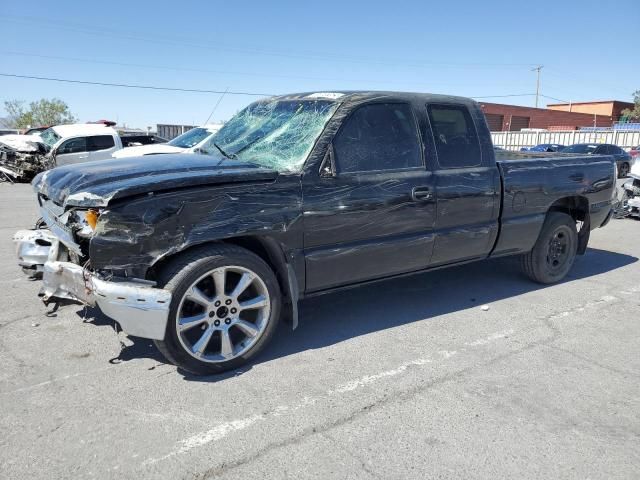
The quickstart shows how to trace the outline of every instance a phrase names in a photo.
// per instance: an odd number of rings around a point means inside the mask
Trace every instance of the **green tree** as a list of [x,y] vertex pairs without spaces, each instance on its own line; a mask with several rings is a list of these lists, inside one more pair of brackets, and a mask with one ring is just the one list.
[[67,104],[58,98],[48,99],[43,99],[34,102],[30,102],[27,109],[24,101],[18,100],[10,100],[4,102],[5,111],[7,112],[9,125],[13,128],[22,128],[73,123],[77,121],[76,117],[71,113]]
[[622,115],[630,119],[636,120],[640,120],[640,90],[638,90],[633,93],[634,103],[634,109],[626,109],[622,111]]

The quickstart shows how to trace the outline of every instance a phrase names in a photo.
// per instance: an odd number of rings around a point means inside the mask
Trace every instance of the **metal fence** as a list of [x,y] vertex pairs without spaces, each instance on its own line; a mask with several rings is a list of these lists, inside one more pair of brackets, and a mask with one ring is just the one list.
[[189,125],[183,125],[161,124],[157,124],[157,135],[166,139],[171,140],[176,137],[196,127],[195,126]]
[[508,131],[500,132],[491,132],[491,134],[494,145],[509,150],[519,150],[523,147],[529,147],[541,144],[553,143],[554,144],[569,145],[577,143],[605,143],[617,145],[627,150],[640,145],[640,131],[602,130],[585,131],[577,130],[570,131],[536,131],[530,132],[524,131],[512,132]]

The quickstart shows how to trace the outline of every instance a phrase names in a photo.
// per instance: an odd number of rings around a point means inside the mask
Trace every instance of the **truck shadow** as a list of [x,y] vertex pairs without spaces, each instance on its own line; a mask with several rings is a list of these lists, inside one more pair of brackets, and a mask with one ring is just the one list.
[[[418,321],[428,320],[443,315],[471,308],[534,291],[554,287],[533,283],[523,275],[515,259],[505,258],[491,260],[390,280],[310,298],[301,302],[298,328],[293,332],[289,325],[281,324],[272,342],[253,363],[262,363],[313,349],[323,348],[352,338]],[[584,256],[578,257],[572,270],[563,283],[596,276],[638,262],[636,257],[608,251],[590,248]],[[119,363],[138,358],[150,358],[159,362],[166,362],[149,339],[130,337],[131,342],[110,362]],[[216,382],[243,373],[251,368],[251,364],[240,369],[221,375],[200,377],[178,370],[187,381]],[[96,309],[89,309],[86,321],[94,324],[111,326],[113,322]]]
[[[427,320],[443,315],[491,303],[530,292],[555,287],[534,283],[524,276],[516,259],[504,258],[475,263],[382,282],[363,287],[311,298],[302,302],[298,328],[294,332],[286,325],[281,325],[279,334],[257,361],[265,362],[307,350],[325,347],[352,338],[418,321]],[[639,261],[636,257],[598,249],[589,249],[585,255],[578,257],[571,271],[562,283],[593,277]]]

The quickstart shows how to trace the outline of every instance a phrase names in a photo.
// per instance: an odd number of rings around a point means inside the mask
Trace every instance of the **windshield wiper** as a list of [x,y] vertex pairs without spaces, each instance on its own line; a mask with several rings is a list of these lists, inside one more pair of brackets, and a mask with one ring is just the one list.
[[213,142],[212,141],[213,146],[225,157],[229,159],[235,159],[237,158],[236,154],[231,154],[231,155],[225,152],[217,143]]
[[237,158],[237,155],[250,147],[266,136],[266,134],[261,136],[260,136],[251,141],[235,152],[233,154],[234,158]]

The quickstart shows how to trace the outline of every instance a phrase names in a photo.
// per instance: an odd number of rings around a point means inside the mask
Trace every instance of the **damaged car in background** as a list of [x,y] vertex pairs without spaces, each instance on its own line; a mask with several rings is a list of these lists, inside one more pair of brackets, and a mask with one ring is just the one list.
[[630,180],[623,185],[624,193],[624,198],[621,210],[618,216],[627,216],[640,219],[640,157],[637,157],[634,162],[629,173]]
[[484,115],[478,103],[466,98],[424,94],[373,92],[316,92],[275,97],[252,103],[226,123],[201,154],[171,154],[110,160],[57,168],[40,174],[33,182],[45,228],[19,231],[15,236],[19,263],[29,275],[43,275],[42,297],[46,303],[69,299],[99,308],[129,335],[153,339],[167,360],[194,374],[211,374],[235,368],[254,358],[271,339],[281,318],[296,326],[299,299],[369,282],[496,257],[519,255],[524,273],[537,283],[550,284],[564,279],[578,255],[585,253],[591,230],[606,225],[612,214],[616,173],[615,158],[607,155],[553,155],[542,153],[495,151]]
[[0,180],[12,182],[30,182],[37,174],[51,168],[51,160],[48,155],[49,148],[38,135],[6,135],[0,137]]
[[106,125],[89,123],[87,124],[69,124],[50,127],[43,131],[27,135],[8,135],[0,137],[0,176],[5,180],[13,182],[24,182],[31,181],[35,175],[55,166],[80,163],[111,158],[112,153],[123,148],[122,141],[116,130]]

